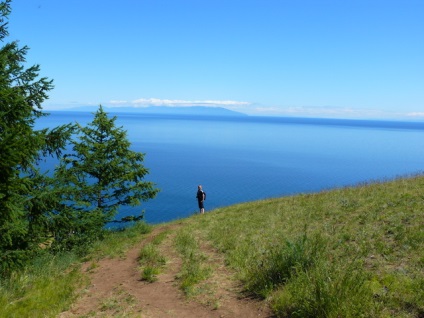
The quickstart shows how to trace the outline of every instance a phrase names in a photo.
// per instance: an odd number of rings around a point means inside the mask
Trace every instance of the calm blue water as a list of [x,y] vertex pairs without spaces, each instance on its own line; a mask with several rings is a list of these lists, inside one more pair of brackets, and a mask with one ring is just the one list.
[[[301,193],[305,193],[377,180],[384,180],[420,172],[424,169],[424,123],[285,118],[245,117],[228,118],[158,115],[118,114],[116,124],[127,130],[132,149],[146,154],[144,164],[150,171],[145,180],[155,182],[161,191],[156,198],[136,208],[122,208],[119,217],[145,210],[146,222],[157,223],[189,216],[197,211],[196,193],[198,184],[202,184],[207,194],[206,210],[242,202]],[[76,121],[83,125],[93,120],[93,114],[76,112],[53,112],[50,116],[40,119],[36,127],[52,127],[62,124]]]

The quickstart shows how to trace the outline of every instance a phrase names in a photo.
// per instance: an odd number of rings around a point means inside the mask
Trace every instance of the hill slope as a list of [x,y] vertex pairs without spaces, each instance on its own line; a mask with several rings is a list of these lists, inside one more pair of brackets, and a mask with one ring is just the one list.
[[[424,252],[424,198],[422,194],[424,187],[424,177],[418,177],[336,190],[326,192],[247,203],[216,210],[206,215],[199,215],[179,222],[179,228],[175,230],[172,246],[180,253],[182,264],[176,275],[181,289],[190,297],[200,300],[209,299],[207,304],[227,309],[225,301],[221,299],[223,282],[217,280],[217,272],[225,263],[230,274],[225,276],[230,281],[237,279],[243,283],[243,288],[237,292],[240,296],[242,290],[270,304],[274,312],[280,316],[321,317],[420,317],[424,312],[424,279],[423,274]],[[224,260],[214,267],[217,252],[221,252]],[[169,250],[159,249],[169,259]],[[255,315],[267,313],[256,308]]]
[[[90,280],[71,309],[62,313],[61,317],[95,316],[100,317],[191,317],[269,317],[273,315],[280,317],[424,317],[424,176],[418,176],[405,179],[303,195],[246,203],[223,208],[175,222],[154,226],[151,234],[143,234],[142,226],[109,235],[84,265],[82,273]],[[5,316],[23,308],[22,302],[29,302],[20,292],[14,297],[0,297],[0,305]],[[44,302],[38,299],[28,311],[32,315],[43,310],[35,308]],[[28,284],[28,274],[24,280],[15,278]],[[119,256],[112,259],[106,255]]]

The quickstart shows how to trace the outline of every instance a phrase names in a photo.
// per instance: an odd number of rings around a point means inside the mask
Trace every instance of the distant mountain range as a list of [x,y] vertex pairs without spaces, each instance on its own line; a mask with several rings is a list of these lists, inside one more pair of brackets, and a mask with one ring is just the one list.
[[[107,107],[103,106],[104,111],[108,113],[129,113],[152,114],[189,115],[196,115],[219,116],[247,116],[246,114],[230,110],[225,108],[219,107],[196,106],[184,107],[155,106],[143,107]],[[83,107],[70,108],[66,109],[66,111],[95,112],[98,110],[98,106],[81,106]]]

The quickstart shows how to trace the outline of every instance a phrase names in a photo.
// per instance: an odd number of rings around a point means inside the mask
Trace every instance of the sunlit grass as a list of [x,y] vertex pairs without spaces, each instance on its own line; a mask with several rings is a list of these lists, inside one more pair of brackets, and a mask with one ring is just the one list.
[[177,232],[175,240],[175,244],[177,251],[181,254],[183,262],[181,270],[177,277],[180,282],[180,286],[186,295],[191,296],[196,295],[198,291],[197,288],[199,283],[208,278],[211,272],[211,268],[207,264],[207,257],[201,252],[198,241],[199,238],[194,235],[190,226],[187,226]]
[[168,236],[169,232],[165,230],[161,232],[154,237],[151,242],[143,246],[140,252],[139,259],[140,268],[141,274],[141,279],[149,282],[153,282],[157,280],[157,277],[166,263],[166,258],[162,255],[160,251],[159,246]]
[[414,317],[424,314],[423,262],[424,240],[424,177],[420,176],[394,181],[339,189],[312,194],[308,194],[236,205],[216,210],[202,218],[194,218],[189,222],[194,231],[200,231],[225,255],[227,264],[238,272],[238,278],[244,283],[246,291],[258,296],[267,298],[278,315],[284,317]]
[[164,256],[160,252],[156,244],[148,243],[141,249],[139,259],[141,274],[141,278],[149,282],[153,282],[157,280],[157,276],[160,272],[160,269],[166,264],[166,260]]
[[[225,256],[226,265],[231,268],[244,287],[244,291],[269,303],[278,317],[424,317],[424,176],[418,176],[394,181],[333,190],[312,194],[306,194],[235,205],[179,221],[179,227],[171,238],[183,261],[182,267],[178,277],[182,290],[189,296],[197,293],[196,288],[210,276],[213,269],[208,263],[208,258],[202,251],[200,241],[207,240]],[[69,307],[75,296],[75,291],[85,282],[84,277],[78,270],[79,259],[74,254],[65,254],[55,257],[47,254],[35,260],[33,266],[0,281],[0,317],[54,317]],[[124,257],[129,248],[142,240],[152,228],[142,223],[128,230],[108,234],[104,241],[97,243],[85,260],[90,260],[92,270],[96,270],[98,259],[104,257]],[[161,231],[141,252],[140,260],[150,258],[160,260],[141,274],[154,281],[164,262],[160,246],[169,233]],[[114,299],[104,301],[105,310],[120,310],[120,305]]]
[[10,277],[0,279],[0,318],[19,318],[56,317],[61,312],[68,309],[77,296],[77,291],[88,282],[87,277],[79,270],[81,262],[92,259],[89,270],[94,270],[97,266],[95,259],[103,257],[122,257],[129,248],[141,240],[146,233],[150,232],[151,226],[141,222],[132,227],[121,231],[107,232],[104,240],[97,242],[87,256],[82,259],[75,254],[70,252],[53,256],[46,250],[44,254],[35,258],[30,266],[21,271],[14,272]]
[[73,265],[79,261],[73,254],[67,253],[54,257],[47,254],[36,258],[32,267],[26,270],[19,272],[15,272],[11,277],[1,280],[0,289],[0,317],[8,318],[15,317],[53,317],[58,313],[68,308],[76,296],[75,289],[83,284],[85,280],[78,268]]
[[152,226],[144,222],[138,222],[134,224],[136,225],[120,230],[112,230],[106,231],[106,234],[103,240],[96,242],[91,248],[90,252],[85,259],[93,258],[112,257],[125,257],[126,253],[130,247],[132,247],[135,243],[139,241],[142,236],[151,232]]
[[136,301],[134,297],[122,288],[114,288],[108,298],[103,298],[100,307],[100,311],[108,313],[107,317],[131,317],[132,312],[132,308]]

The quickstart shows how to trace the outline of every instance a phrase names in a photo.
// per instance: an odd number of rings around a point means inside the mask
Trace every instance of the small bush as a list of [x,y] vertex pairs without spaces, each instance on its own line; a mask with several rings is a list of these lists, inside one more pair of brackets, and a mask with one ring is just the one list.
[[297,275],[298,271],[305,271],[314,265],[316,261],[320,258],[325,246],[323,239],[318,236],[311,240],[305,234],[293,242],[287,241],[281,245],[273,246],[264,253],[261,258],[253,261],[254,262],[248,270],[246,278],[246,286],[248,291],[261,297],[267,297],[270,293],[278,287],[288,282],[293,275]]
[[141,249],[140,254],[139,262],[141,266],[142,272],[141,276],[142,280],[145,280],[149,282],[153,282],[157,280],[157,276],[160,272],[160,268],[164,266],[166,262],[165,258],[161,255],[157,248],[156,244],[148,243]]
[[379,308],[378,303],[374,302],[372,292],[366,283],[369,278],[365,271],[361,269],[361,264],[355,262],[347,265],[339,264],[333,264],[321,261],[314,266],[305,271],[303,268],[296,268],[296,276],[277,292],[274,298],[272,307],[279,317],[320,318],[357,317],[378,317]]
[[157,281],[157,276],[160,272],[158,268],[150,266],[147,266],[143,268],[142,274],[141,276],[142,280],[144,280],[150,283]]
[[161,255],[156,246],[156,245],[149,243],[151,244],[147,244],[141,249],[140,254],[140,264],[155,265],[164,265],[166,261],[164,257]]

